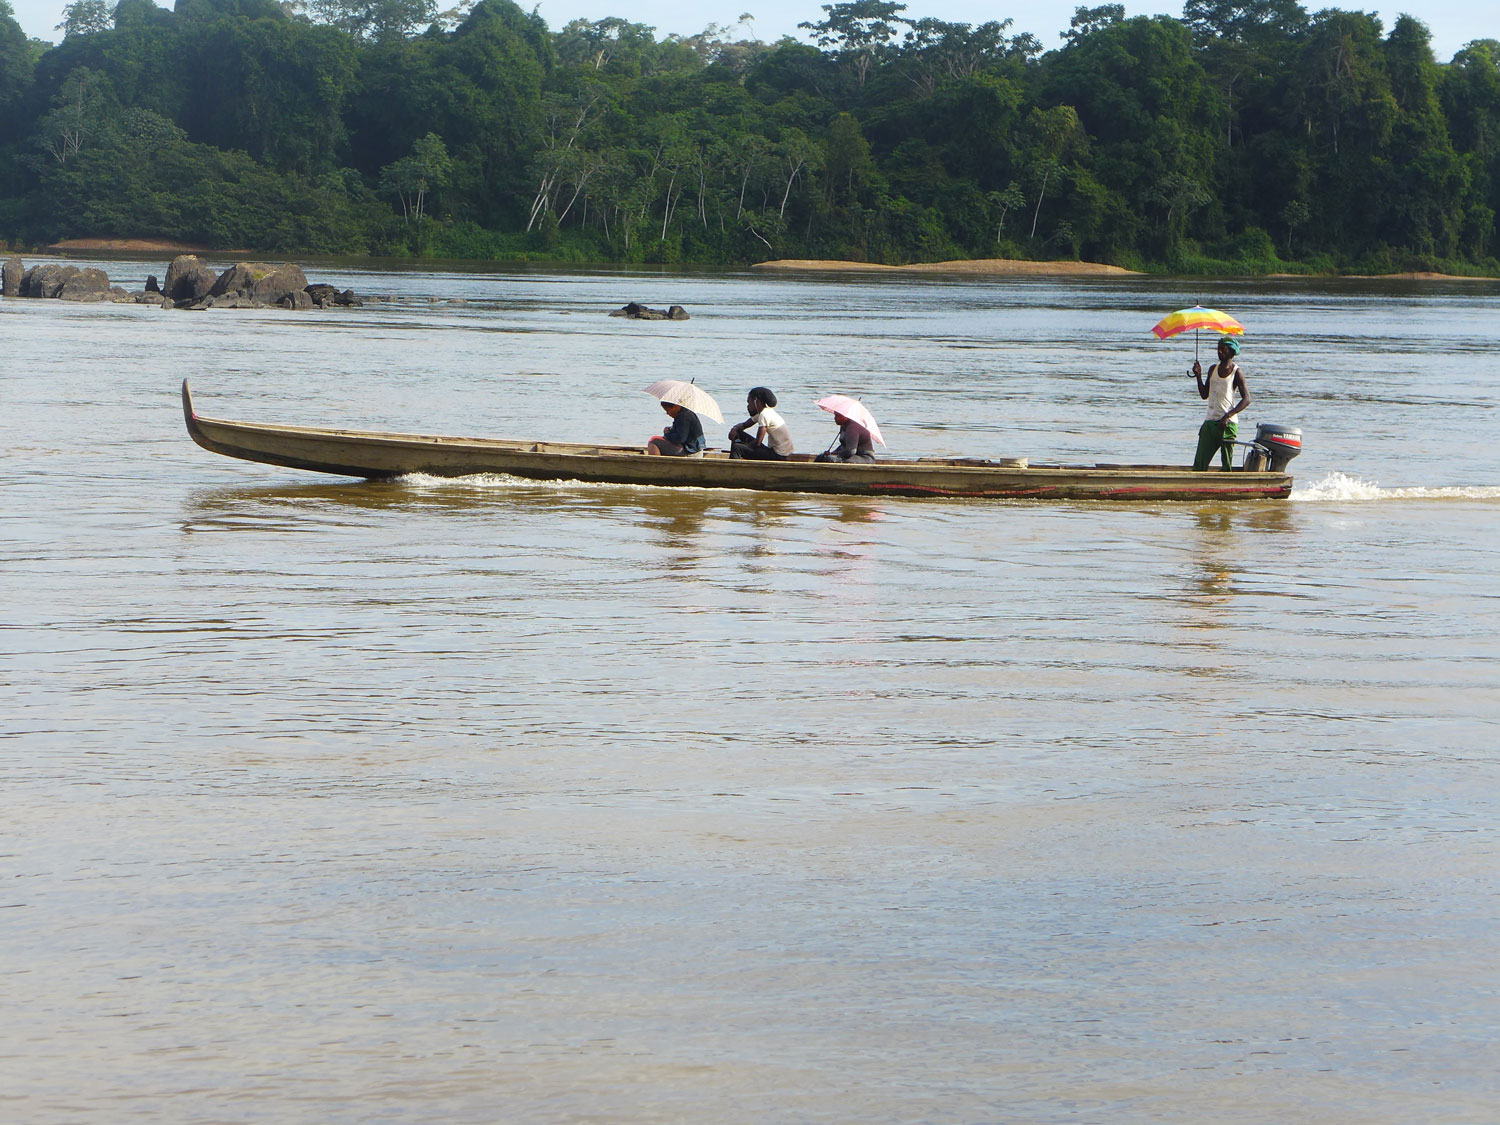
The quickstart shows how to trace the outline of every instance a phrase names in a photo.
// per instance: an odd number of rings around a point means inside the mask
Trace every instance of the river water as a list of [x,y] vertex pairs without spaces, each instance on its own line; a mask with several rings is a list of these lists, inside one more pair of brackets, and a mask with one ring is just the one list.
[[[144,307],[0,301],[4,501],[0,517],[0,1119],[21,1122],[1493,1121],[1499,949],[1500,284],[927,279],[727,274],[379,271],[328,262],[309,274],[390,299],[343,312],[164,312]],[[864,396],[895,453],[1153,461],[1190,459],[1202,407],[1185,372],[1194,342],[1148,335],[1160,315],[1201,299],[1243,320],[1253,419],[1301,426],[1307,437],[1290,502],[1108,505],[845,499],[475,480],[360,483],[220,459],[185,437],[176,393],[188,376],[206,416],[469,435],[635,442],[666,421],[640,387],[659,377],[694,377],[734,410],[751,384],[770,384],[803,450],[834,436],[812,398],[835,390]],[[628,300],[688,307],[687,323],[635,323],[603,315]],[[164,262],[114,262],[111,275],[135,286]]]

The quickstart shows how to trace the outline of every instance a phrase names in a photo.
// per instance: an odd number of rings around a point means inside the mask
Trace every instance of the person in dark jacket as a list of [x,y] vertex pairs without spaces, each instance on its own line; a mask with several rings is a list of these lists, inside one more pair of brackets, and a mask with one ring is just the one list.
[[705,447],[705,439],[701,422],[694,412],[675,403],[661,401],[660,406],[674,420],[661,436],[650,438],[645,447],[646,454],[669,456],[700,456]]
[[840,427],[839,437],[836,445],[814,459],[819,462],[864,463],[875,463],[872,436],[867,428],[841,414],[835,413],[834,420]]

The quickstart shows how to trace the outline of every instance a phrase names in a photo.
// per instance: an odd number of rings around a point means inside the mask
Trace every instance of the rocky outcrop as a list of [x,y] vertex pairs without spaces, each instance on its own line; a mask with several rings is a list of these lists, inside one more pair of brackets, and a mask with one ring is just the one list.
[[195,275],[206,268],[195,254],[180,254],[173,258],[166,271],[161,289],[165,297],[174,300],[183,299],[192,295],[193,286],[184,282],[191,275]]
[[103,301],[157,305],[167,309],[256,308],[280,307],[293,310],[360,306],[364,302],[349,289],[340,291],[330,284],[310,285],[300,265],[239,262],[221,275],[191,254],[181,254],[169,264],[163,285],[157,286],[155,274],[147,277],[144,291],[131,292],[112,284],[104,270],[48,262],[27,270],[19,257],[8,258],[3,265],[3,294],[7,296],[50,298],[81,302]]
[[20,295],[24,297],[41,298],[57,298],[70,271],[77,272],[76,267],[64,266],[54,263],[45,263],[28,269],[23,276]]
[[299,266],[289,263],[275,264],[246,262],[236,264],[221,276],[207,295],[216,298],[232,294],[265,304],[275,304],[292,294],[304,291],[308,283],[305,274]]
[[247,294],[233,292],[212,296],[208,296],[194,303],[178,305],[196,311],[205,311],[209,309],[232,309],[247,308],[262,309],[270,307],[266,302],[256,300]]
[[65,279],[57,295],[60,300],[76,302],[95,302],[107,300],[110,296],[110,281],[108,276],[103,270],[95,268],[75,269],[68,267],[72,271]]
[[169,265],[162,288],[163,296],[179,304],[185,303],[190,304],[208,296],[220,279],[218,273],[205,265],[194,255],[178,255]]
[[654,309],[635,302],[631,302],[621,308],[610,312],[609,316],[643,320],[662,321],[666,320],[684,321],[689,319],[689,315],[681,305],[672,305],[666,310]]
[[331,285],[319,283],[307,285],[305,290],[315,306],[320,308],[341,307],[359,307],[363,303],[349,288],[341,292]]

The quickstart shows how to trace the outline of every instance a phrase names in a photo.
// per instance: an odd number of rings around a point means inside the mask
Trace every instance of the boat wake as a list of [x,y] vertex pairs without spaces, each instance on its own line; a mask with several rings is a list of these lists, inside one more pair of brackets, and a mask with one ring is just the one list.
[[[642,484],[585,481],[571,478],[549,479],[535,479],[500,473],[485,473],[451,477],[409,472],[393,479],[400,485],[420,490],[464,490],[476,492],[537,491],[572,493],[591,490],[617,492],[621,490],[674,493],[704,491],[690,485]],[[713,488],[714,494],[736,495],[743,493],[759,494],[754,489]]]
[[500,473],[487,473],[450,477],[419,473],[408,473],[395,478],[396,482],[404,486],[419,489],[439,489],[448,490],[461,489],[477,491],[499,491],[521,489],[558,491],[585,488],[624,487],[616,485],[600,485],[574,480],[537,480]]
[[1355,502],[1401,500],[1500,500],[1500,486],[1462,486],[1383,488],[1376,483],[1336,472],[1310,485],[1295,484],[1290,497],[1291,502]]
[[[1381,487],[1378,483],[1336,472],[1316,482],[1295,484],[1289,499],[1293,502],[1316,503],[1340,503],[1403,500],[1500,500],[1500,486]],[[498,492],[516,490],[570,492],[582,490],[618,491],[622,489],[675,492],[682,486],[625,484],[581,481],[572,479],[538,480],[497,473],[450,477],[413,473],[395,478],[401,485],[419,490]],[[741,489],[715,489],[716,492],[737,493]]]

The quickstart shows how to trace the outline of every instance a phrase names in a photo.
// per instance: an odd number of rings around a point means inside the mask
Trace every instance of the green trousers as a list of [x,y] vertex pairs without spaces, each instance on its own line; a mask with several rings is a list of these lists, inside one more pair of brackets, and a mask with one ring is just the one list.
[[1237,439],[1238,429],[1237,422],[1232,419],[1227,422],[1212,420],[1205,420],[1200,428],[1197,450],[1193,465],[1195,471],[1207,471],[1216,449],[1220,456],[1222,466],[1226,471],[1232,467],[1233,442]]

